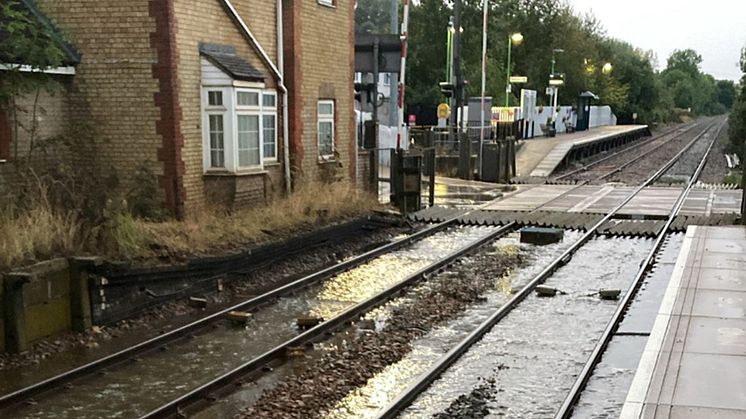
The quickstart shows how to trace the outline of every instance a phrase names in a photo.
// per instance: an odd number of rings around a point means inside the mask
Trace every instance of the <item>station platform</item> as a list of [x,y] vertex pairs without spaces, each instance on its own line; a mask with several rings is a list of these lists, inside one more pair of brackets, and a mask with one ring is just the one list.
[[688,230],[673,272],[620,416],[624,419],[653,418],[687,419],[702,418],[746,418],[746,226],[709,227],[691,226]]
[[[621,203],[637,187],[629,186],[601,185],[589,185],[578,187],[571,185],[520,185],[515,193],[505,195],[486,206],[484,210],[503,211],[530,211],[540,208],[544,211],[579,213],[607,213]],[[740,213],[742,190],[730,189],[693,189],[686,198],[680,214],[690,216],[708,216],[716,214]],[[648,187],[643,190],[620,210],[618,214],[632,218],[649,218],[664,217],[668,215],[682,190],[678,187]]]
[[595,127],[585,131],[576,132],[571,134],[559,134],[553,138],[538,137],[525,140],[517,151],[516,158],[516,176],[521,177],[548,177],[573,150],[624,138],[638,138],[649,133],[648,127],[644,125],[617,125]]

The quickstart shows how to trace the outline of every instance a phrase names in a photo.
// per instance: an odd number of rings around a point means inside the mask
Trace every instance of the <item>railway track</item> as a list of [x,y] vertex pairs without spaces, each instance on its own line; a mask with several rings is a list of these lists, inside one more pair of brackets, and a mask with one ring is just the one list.
[[[208,316],[152,339],[139,343],[119,352],[14,392],[0,396],[0,415],[24,404],[34,405],[37,409],[44,404],[46,396],[62,392],[79,385],[94,389],[97,376],[106,375],[117,369],[125,369],[131,364],[146,362],[149,356],[181,346],[188,346],[197,334],[210,332],[206,330],[225,320],[231,311],[245,311],[258,312],[282,298],[359,267],[375,259],[407,247],[440,233],[455,225],[458,218],[454,217],[400,240],[390,243],[281,287]],[[285,356],[288,349],[319,340],[370,310],[397,296],[401,291],[451,263],[455,260],[487,243],[491,242],[515,228],[512,223],[492,230],[422,267],[391,286],[345,309],[326,320],[235,367],[223,371],[170,401],[155,408],[142,409],[137,413],[143,417],[158,417],[179,416],[185,407],[192,407],[213,399],[218,390],[231,386],[246,376]],[[571,260],[573,254],[595,234],[595,230],[609,219],[641,190],[663,174],[705,133],[706,129],[637,189],[569,249],[547,267],[491,318],[495,324],[523,299],[538,285]],[[453,362],[461,355],[448,353]],[[478,341],[479,328],[471,336]],[[682,195],[691,188],[691,183]]]
[[[181,348],[190,346],[199,334],[210,335],[210,327],[217,328],[219,323],[225,323],[229,313],[237,311],[258,313],[276,303],[279,299],[296,294],[305,289],[351,271],[377,259],[422,242],[439,234],[449,234],[446,230],[455,225],[455,217],[402,239],[385,245],[266,293],[202,318],[157,337],[137,344],[113,354],[0,397],[0,416],[5,412],[11,412],[24,405],[32,405],[37,412],[43,410],[48,396],[59,396],[59,392],[68,392],[77,387],[84,388],[88,391],[108,391],[95,385],[98,379],[135,366],[140,368],[151,358],[160,356],[164,353],[182,353]],[[397,296],[401,291],[442,268],[460,257],[514,229],[515,223],[490,230],[484,235],[442,256],[383,290],[346,308],[332,317],[282,342],[233,368],[228,369],[172,400],[155,408],[136,408],[137,415],[144,417],[160,417],[178,415],[184,406],[211,399],[215,391],[285,356],[288,350],[320,339],[355,319],[365,312]]]
[[[561,268],[572,260],[574,254],[586,244],[596,233],[596,229],[611,218],[647,186],[652,184],[678,161],[696,141],[700,140],[714,128],[712,123],[672,158],[630,194],[616,207],[561,255],[555,259],[516,293],[511,299],[495,311],[467,336],[432,365],[385,408],[377,414],[379,418],[393,418],[398,416],[438,379],[446,371],[452,366],[501,321],[505,318],[542,284]],[[664,227],[656,238],[651,250],[643,261],[634,279],[621,300],[582,371],[556,414],[557,418],[567,418],[592,372],[640,285],[645,274],[651,267],[655,256],[668,232],[668,228],[679,211],[688,193],[692,188],[707,159],[708,154],[717,138],[715,133],[710,141],[707,151],[686,186],[682,191],[670,212]]]
[[655,257],[663,244],[671,225],[683,206],[687,194],[694,186],[706,163],[713,146],[717,140],[723,125],[721,124],[717,129],[710,142],[699,164],[692,175],[686,187],[674,205],[664,226],[654,243],[653,247],[646,257],[632,283],[630,290],[625,294],[613,315],[609,321],[602,335],[562,405],[555,415],[555,419],[565,419],[570,417],[574,407],[579,399],[582,392],[592,375],[593,371],[600,361],[614,334],[618,328],[635,295],[639,289],[646,275],[653,265]]
[[572,171],[561,174],[552,178],[550,182],[556,182],[570,180],[577,182],[591,180],[595,182],[601,181],[623,171],[628,167],[633,165],[645,156],[660,149],[700,125],[700,123],[693,123],[683,127],[670,129],[662,133],[615,152]]
[[33,398],[51,390],[62,387],[71,382],[135,359],[146,353],[187,338],[214,324],[225,320],[228,313],[235,311],[253,311],[283,296],[291,294],[304,288],[360,266],[373,259],[405,247],[442,231],[455,224],[455,217],[424,229],[409,236],[381,246],[355,257],[318,271],[285,285],[184,325],[161,335],[133,345],[122,350],[28,386],[0,396],[0,411],[21,402],[36,402]]

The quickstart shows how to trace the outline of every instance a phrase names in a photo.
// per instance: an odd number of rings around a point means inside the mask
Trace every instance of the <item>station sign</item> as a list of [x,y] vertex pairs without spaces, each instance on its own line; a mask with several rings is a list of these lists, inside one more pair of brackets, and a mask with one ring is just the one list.
[[528,77],[526,76],[510,76],[509,81],[511,83],[527,83],[528,81]]

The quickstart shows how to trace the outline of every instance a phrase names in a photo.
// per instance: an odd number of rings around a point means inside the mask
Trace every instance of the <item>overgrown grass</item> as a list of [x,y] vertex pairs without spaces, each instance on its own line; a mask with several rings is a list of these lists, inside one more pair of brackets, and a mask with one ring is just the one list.
[[19,213],[14,213],[10,210],[0,211],[0,271],[34,261],[59,256],[67,256],[82,251],[86,240],[84,230],[81,223],[73,213],[60,213],[54,211],[48,206],[41,203],[30,210]]
[[301,184],[291,196],[278,199],[268,204],[229,213],[218,208],[208,208],[192,213],[184,220],[150,221],[136,218],[126,211],[113,212],[97,225],[89,225],[79,220],[78,211],[56,211],[43,199],[25,211],[0,210],[0,272],[35,260],[75,254],[94,254],[120,259],[180,259],[187,256],[218,253],[292,234],[318,224],[347,219],[363,214],[379,206],[375,198],[359,191],[350,182],[322,183]]

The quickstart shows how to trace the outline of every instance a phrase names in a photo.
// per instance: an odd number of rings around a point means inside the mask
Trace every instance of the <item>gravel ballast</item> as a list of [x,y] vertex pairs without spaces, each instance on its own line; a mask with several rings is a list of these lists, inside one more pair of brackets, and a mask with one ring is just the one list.
[[366,384],[368,380],[388,366],[397,362],[412,350],[412,341],[423,336],[435,327],[457,316],[473,304],[482,300],[483,296],[497,281],[522,263],[520,254],[512,250],[490,253],[477,253],[454,264],[448,274],[440,274],[431,279],[430,286],[423,294],[404,302],[393,311],[380,331],[366,330],[345,346],[325,354],[316,360],[310,362],[304,370],[289,377],[263,394],[255,404],[245,410],[241,416],[245,418],[297,418],[318,417],[353,390]]
[[[222,292],[207,296],[209,301],[207,310],[191,307],[185,299],[161,305],[146,311],[135,317],[107,326],[96,326],[84,333],[66,333],[43,340],[33,345],[29,350],[15,354],[0,352],[0,372],[12,373],[16,368],[38,365],[35,369],[42,370],[61,371],[74,367],[69,361],[55,362],[55,355],[72,352],[76,363],[90,361],[195,320],[200,317],[256,295],[263,293],[323,268],[392,240],[395,236],[412,232],[411,226],[381,228],[362,236],[331,243],[326,247],[309,249],[227,284]],[[7,389],[0,385],[0,392]]]

